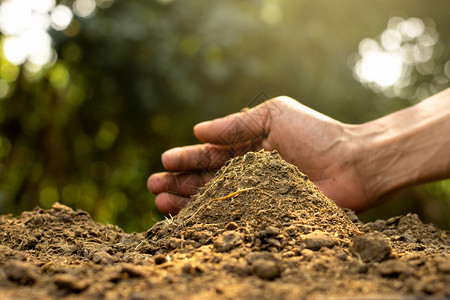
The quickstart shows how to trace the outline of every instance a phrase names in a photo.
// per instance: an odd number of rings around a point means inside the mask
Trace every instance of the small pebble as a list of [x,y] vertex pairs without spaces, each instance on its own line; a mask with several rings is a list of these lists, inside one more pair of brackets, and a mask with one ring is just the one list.
[[302,238],[306,245],[306,248],[313,250],[318,250],[322,247],[330,248],[338,244],[338,239],[329,233],[327,232],[317,231],[315,231],[311,233],[303,236]]
[[275,261],[258,259],[252,265],[251,270],[252,274],[256,275],[262,279],[270,280],[280,276],[280,269],[278,265]]
[[97,264],[108,265],[109,265],[115,262],[115,258],[109,254],[105,251],[100,251],[95,253],[94,253],[92,257],[92,261]]
[[373,232],[362,236],[357,236],[353,238],[353,243],[352,250],[358,253],[364,262],[369,262],[373,261],[376,262],[380,262],[387,259],[390,255],[392,253],[392,249],[388,241],[384,237],[381,233],[377,232]]
[[382,220],[376,220],[375,222],[371,222],[367,223],[363,226],[363,230],[366,232],[373,231],[380,231],[380,232],[384,230],[386,226],[386,221]]
[[70,290],[75,292],[79,292],[84,290],[88,288],[89,287],[89,283],[74,276],[66,274],[62,274],[55,276],[54,283],[60,288],[62,288]]
[[232,222],[228,223],[225,227],[226,230],[235,230],[239,228],[237,224],[235,222]]
[[229,231],[224,233],[220,236],[216,238],[214,242],[214,246],[218,252],[227,252],[236,247],[242,244],[242,236],[243,235],[238,232],[233,231]]

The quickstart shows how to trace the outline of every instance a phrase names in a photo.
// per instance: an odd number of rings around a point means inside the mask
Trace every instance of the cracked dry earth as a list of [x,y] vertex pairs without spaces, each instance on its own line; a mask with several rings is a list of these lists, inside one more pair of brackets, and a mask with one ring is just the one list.
[[50,210],[37,209],[21,213],[20,217],[0,216],[0,299],[123,299],[280,299],[331,298],[404,299],[429,297],[440,298],[450,297],[450,251],[449,232],[438,229],[434,225],[424,224],[413,214],[362,224],[353,212],[341,209],[328,199],[295,167],[283,161],[277,152],[248,152],[247,155],[230,160],[175,218],[161,221],[144,233],[126,233],[116,226],[96,224],[86,212],[55,203]]

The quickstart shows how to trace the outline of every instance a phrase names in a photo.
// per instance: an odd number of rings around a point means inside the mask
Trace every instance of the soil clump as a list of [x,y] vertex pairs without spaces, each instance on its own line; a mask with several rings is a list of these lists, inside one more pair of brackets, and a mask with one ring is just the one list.
[[85,211],[76,211],[57,202],[49,211],[37,208],[18,217],[0,216],[0,298],[52,299],[57,298],[77,299],[100,298],[167,299],[171,298],[194,299],[290,299],[328,297],[386,298],[437,297],[450,297],[450,247],[449,232],[424,224],[413,214],[362,224],[351,210],[343,210],[328,199],[295,167],[283,161],[277,152],[248,152],[229,161],[177,216],[159,222],[145,233],[126,233],[116,226],[95,223]]

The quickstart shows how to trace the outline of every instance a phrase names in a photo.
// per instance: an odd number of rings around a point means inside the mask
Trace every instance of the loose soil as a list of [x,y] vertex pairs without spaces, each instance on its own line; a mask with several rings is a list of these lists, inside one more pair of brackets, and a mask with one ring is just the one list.
[[77,211],[56,202],[50,210],[37,208],[18,217],[0,216],[0,299],[52,299],[56,298],[77,299],[105,298],[160,299],[287,299],[314,298],[396,298],[450,297],[450,249],[449,232],[424,224],[413,214],[362,224],[352,211],[341,209],[323,195],[296,167],[284,162],[276,152],[249,152],[244,156],[231,159],[176,217],[159,222],[145,233],[126,233],[116,226],[95,223],[85,211]]

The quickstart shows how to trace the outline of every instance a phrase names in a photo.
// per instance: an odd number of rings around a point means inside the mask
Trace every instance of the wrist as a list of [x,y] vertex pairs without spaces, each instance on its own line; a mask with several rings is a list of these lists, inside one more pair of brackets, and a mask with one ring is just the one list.
[[426,100],[416,105],[371,122],[353,126],[354,141],[357,142],[354,153],[355,167],[359,175],[365,193],[370,205],[381,202],[406,187],[440,179],[448,178],[450,174],[450,121],[450,89]]
[[406,174],[402,172],[408,168],[405,165],[405,149],[401,145],[402,137],[385,122],[379,121],[375,121],[359,125],[354,128],[355,141],[357,142],[354,153],[355,167],[360,179],[362,188],[366,197],[368,206],[370,207],[385,201],[398,191],[412,183],[410,174]]

